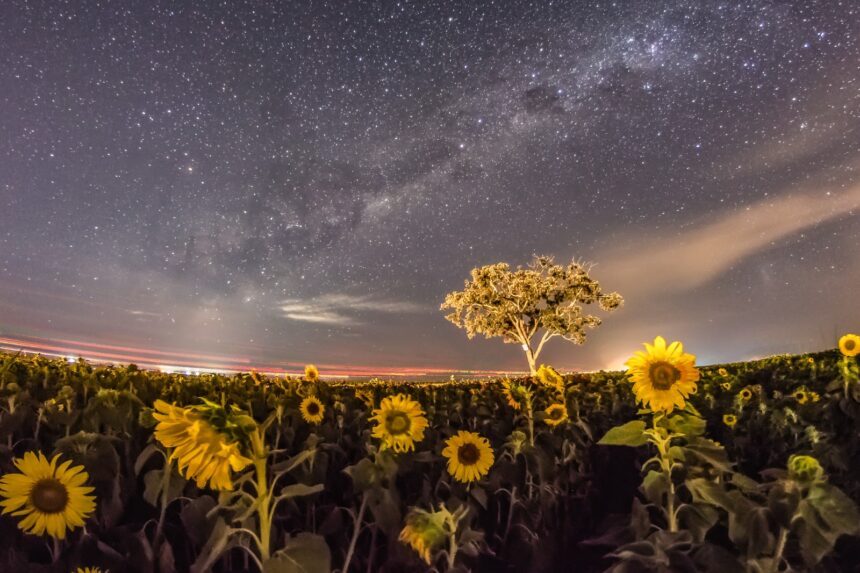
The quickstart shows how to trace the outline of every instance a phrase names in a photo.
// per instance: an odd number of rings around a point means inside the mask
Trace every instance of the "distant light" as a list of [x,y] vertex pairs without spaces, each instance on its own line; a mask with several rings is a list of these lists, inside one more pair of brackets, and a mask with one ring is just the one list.
[[70,355],[66,357],[67,362],[69,363],[73,363],[77,361],[77,359],[75,356],[71,355]]

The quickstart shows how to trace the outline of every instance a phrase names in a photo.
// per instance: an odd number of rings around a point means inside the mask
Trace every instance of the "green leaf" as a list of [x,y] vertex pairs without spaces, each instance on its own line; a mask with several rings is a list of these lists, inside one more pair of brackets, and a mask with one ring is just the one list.
[[646,427],[645,421],[635,420],[622,425],[612,428],[599,440],[598,444],[603,445],[613,445],[637,447],[647,443],[647,439],[643,432]]
[[807,564],[814,565],[832,550],[839,537],[844,534],[853,534],[857,532],[860,521],[856,504],[838,488],[826,483],[813,484],[805,500],[801,501],[799,508],[800,519],[796,526],[802,553]]
[[263,563],[263,573],[322,573],[331,571],[331,555],[330,550],[323,536],[303,532],[293,537],[288,539],[284,548],[278,551]]
[[704,540],[707,533],[719,520],[719,513],[716,508],[706,504],[698,503],[685,504],[680,507],[678,511],[678,518],[683,527],[691,533],[695,541],[700,543]]
[[311,486],[304,484],[298,483],[289,485],[282,488],[278,497],[281,499],[285,499],[316,494],[324,489],[324,484],[318,484]]
[[230,548],[232,529],[228,527],[223,518],[218,517],[207,541],[190,569],[190,573],[202,573],[211,571],[212,567],[222,554]]
[[667,492],[669,488],[669,483],[664,473],[652,470],[645,475],[642,484],[642,489],[646,497],[649,502],[658,506],[662,506],[664,496]]

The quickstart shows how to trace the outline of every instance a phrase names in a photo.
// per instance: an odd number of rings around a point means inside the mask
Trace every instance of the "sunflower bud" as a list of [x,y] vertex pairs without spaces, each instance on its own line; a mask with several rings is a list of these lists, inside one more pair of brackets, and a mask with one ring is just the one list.
[[789,460],[787,465],[790,478],[796,481],[804,483],[810,483],[822,480],[824,477],[824,471],[817,459],[811,456],[803,455],[792,455]]

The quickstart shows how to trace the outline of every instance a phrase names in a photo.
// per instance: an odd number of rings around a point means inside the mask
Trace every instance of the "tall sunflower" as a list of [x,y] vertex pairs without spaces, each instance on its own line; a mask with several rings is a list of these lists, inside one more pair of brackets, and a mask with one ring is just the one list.
[[300,412],[303,418],[307,423],[314,424],[319,424],[324,419],[325,407],[317,397],[313,396],[309,396],[304,398],[300,405]]
[[839,349],[842,354],[847,357],[853,357],[860,354],[860,337],[856,334],[850,334],[850,333],[842,336],[839,341]]
[[557,426],[568,420],[568,413],[565,404],[561,403],[553,403],[545,409],[545,415],[544,422],[548,425],[553,426]]
[[95,496],[89,495],[95,488],[85,485],[89,477],[83,466],[71,466],[72,461],[68,460],[58,465],[59,455],[55,455],[50,461],[41,453],[26,452],[23,458],[16,458],[13,462],[21,473],[7,473],[0,478],[0,494],[4,499],[0,504],[3,508],[2,514],[10,513],[17,517],[23,517],[17,526],[24,532],[36,535],[47,534],[57,539],[64,539],[67,531],[83,526],[85,521],[95,510]]
[[448,459],[448,473],[461,482],[468,482],[477,481],[487,474],[494,462],[494,454],[487,439],[476,433],[460,430],[458,434],[451,437],[446,441],[446,445],[441,454]]
[[427,420],[419,403],[402,394],[384,398],[381,402],[380,408],[372,410],[374,415],[369,420],[377,422],[372,431],[372,436],[382,440],[384,446],[392,449],[396,452],[402,452],[414,450],[414,442],[423,440],[424,431],[427,426]]
[[159,422],[154,431],[155,438],[167,448],[173,448],[169,460],[178,460],[179,472],[188,479],[194,479],[200,488],[206,487],[207,481],[210,488],[217,490],[233,490],[230,471],[240,471],[252,463],[251,459],[242,455],[238,441],[232,441],[224,434],[203,418],[201,414],[193,409],[175,406],[160,400],[155,400],[153,416]]
[[686,397],[696,392],[699,373],[695,365],[695,356],[683,352],[682,343],[678,341],[671,343],[667,348],[666,341],[661,336],[657,336],[652,344],[645,343],[646,352],[639,351],[625,363],[629,368],[629,375],[634,384],[633,389],[639,403],[647,406],[653,411],[672,412],[675,407],[684,408]]

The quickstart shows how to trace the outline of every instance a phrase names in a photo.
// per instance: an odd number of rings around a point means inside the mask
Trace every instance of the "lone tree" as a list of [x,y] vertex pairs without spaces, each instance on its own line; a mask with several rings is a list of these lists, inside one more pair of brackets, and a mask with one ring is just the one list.
[[573,261],[566,266],[555,264],[552,258],[547,256],[536,256],[527,268],[518,267],[514,272],[507,263],[497,263],[473,269],[464,289],[447,294],[441,310],[452,310],[445,318],[461,328],[465,328],[469,339],[480,333],[487,338],[502,337],[505,343],[521,344],[526,354],[531,374],[535,375],[538,357],[547,341],[556,336],[577,344],[583,344],[586,339],[586,328],[593,328],[601,324],[601,318],[583,313],[583,305],[597,303],[603,310],[611,311],[622,305],[623,299],[617,292],[604,293],[598,282],[589,275],[590,267]]

